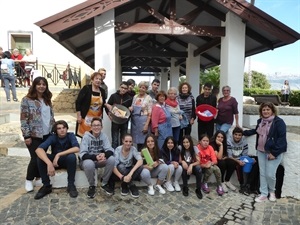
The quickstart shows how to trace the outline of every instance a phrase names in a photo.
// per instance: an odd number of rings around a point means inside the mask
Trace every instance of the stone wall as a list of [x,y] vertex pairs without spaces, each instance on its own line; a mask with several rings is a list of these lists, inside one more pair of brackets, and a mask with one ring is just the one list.
[[79,93],[80,89],[65,89],[60,92],[61,93],[56,93],[54,97],[53,95],[53,108],[55,113],[74,113],[76,112],[75,107],[75,102]]

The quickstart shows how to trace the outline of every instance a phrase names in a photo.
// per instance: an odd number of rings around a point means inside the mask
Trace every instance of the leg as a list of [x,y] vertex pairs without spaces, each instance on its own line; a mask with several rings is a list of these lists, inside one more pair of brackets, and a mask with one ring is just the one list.
[[17,98],[16,93],[15,79],[15,76],[11,76],[10,79],[11,88],[13,97],[14,102]]
[[28,149],[31,157],[30,161],[28,165],[27,170],[26,180],[30,180],[31,182],[35,177],[39,178],[40,176],[37,164],[37,158],[38,158],[35,152],[35,151],[38,147],[43,141],[42,139],[34,138],[32,138],[32,142],[31,145],[27,146]]
[[224,182],[224,176],[227,168],[226,164],[226,160],[218,160],[218,164],[217,164],[220,169],[221,173],[221,181]]
[[276,177],[276,172],[278,167],[282,160],[283,156],[283,154],[280,154],[278,157],[273,160],[268,160],[266,163],[266,179],[268,187],[268,192],[271,193],[275,193]]
[[193,169],[192,173],[195,175],[196,179],[196,188],[199,190],[201,190],[201,186],[202,174],[202,170],[200,166],[194,166]]
[[167,181],[170,181],[175,171],[174,165],[173,164],[169,164],[168,167],[169,171],[168,172],[167,179],[166,177]]
[[87,159],[82,161],[80,167],[81,165],[81,167],[84,171],[90,186],[95,186],[95,171],[96,167],[95,166],[95,162],[89,159]]
[[236,169],[237,163],[232,159],[228,158],[224,160],[226,165],[227,170],[226,171],[225,182],[231,181],[230,180],[230,179],[232,175]]
[[179,165],[175,170],[174,181],[174,182],[178,182],[178,181],[180,178],[182,174],[182,169],[183,171],[182,166]]
[[166,179],[169,169],[168,165],[164,164],[160,164],[150,172],[152,178],[156,178],[156,177],[158,178],[157,183],[158,184],[162,184],[165,179]]
[[73,152],[72,154],[70,154],[60,157],[58,161],[58,165],[63,168],[65,168],[67,169],[68,179],[68,186],[73,185],[74,185],[75,182],[76,166],[77,161],[76,156]]
[[188,181],[189,175],[187,174],[187,170],[185,169],[183,169],[182,174],[183,187],[187,187],[188,185]]
[[227,124],[225,123],[221,125],[220,130],[224,131],[227,135],[228,130],[230,129],[232,125],[231,124]]
[[221,172],[218,166],[217,165],[213,165],[212,168],[214,174],[217,182],[217,185],[220,186],[221,184]]
[[179,142],[180,128],[180,126],[176,127],[174,127],[172,128],[173,136],[177,143]]
[[259,164],[260,180],[260,191],[261,195],[267,197],[268,195],[268,186],[266,176],[266,166],[267,160],[268,162],[267,155],[263,152],[257,151],[258,160]]
[[115,123],[112,122],[111,125],[111,132],[112,142],[112,146],[114,149],[118,147],[119,145],[119,125]]
[[120,142],[119,140],[120,146],[122,142],[122,138],[128,131],[128,122],[125,123],[118,126],[121,126],[119,127],[120,131],[120,139],[119,137]]
[[10,101],[10,90],[9,81],[10,83],[9,79],[9,75],[3,75],[4,87],[5,92],[7,101]]
[[[41,175],[43,185],[46,186],[50,186],[50,181],[49,177],[47,173],[47,165],[44,161],[39,158],[37,158],[37,163],[40,175]],[[47,154],[47,155],[51,162],[52,162],[55,156],[53,155]]]
[[115,158],[112,156],[110,156],[106,161],[105,163],[99,166],[99,167],[103,167],[105,166],[104,172],[102,177],[103,181],[102,182],[102,186],[107,184],[112,173],[114,166],[115,162]]
[[212,167],[208,168],[205,168],[203,174],[203,183],[207,183],[210,176],[212,175],[213,171]]
[[213,135],[214,133],[214,120],[210,120],[212,121],[206,122],[207,123],[206,126],[206,132],[210,139]]

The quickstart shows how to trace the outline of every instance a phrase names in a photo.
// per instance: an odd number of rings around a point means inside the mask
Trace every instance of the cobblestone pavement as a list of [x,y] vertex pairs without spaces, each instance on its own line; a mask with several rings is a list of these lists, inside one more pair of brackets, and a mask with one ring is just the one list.
[[65,189],[54,189],[54,192],[40,200],[34,200],[34,196],[37,190],[31,193],[25,193],[24,184],[26,169],[29,158],[23,157],[1,156],[0,161],[0,224],[6,225],[11,224],[26,224],[30,225],[39,224],[54,225],[65,224],[116,224],[120,225],[127,224],[200,224],[207,225],[214,224],[218,225],[225,224],[268,224],[272,225],[281,224],[288,224],[295,225],[300,224],[300,201],[289,198],[284,198],[280,199],[275,203],[268,202],[264,203],[254,203],[254,196],[245,196],[239,193],[231,192],[221,197],[217,195],[214,190],[208,195],[204,195],[204,199],[200,200],[196,197],[194,190],[195,186],[191,184],[190,191],[190,195],[186,198],[181,193],[168,193],[165,195],[159,195],[156,191],[155,196],[149,196],[145,187],[140,187],[140,197],[136,200],[129,195],[124,197],[120,195],[120,190],[116,189],[115,195],[111,197],[107,196],[98,188],[96,197],[89,200],[86,196],[87,189],[79,189],[79,196],[74,199],[70,198]]

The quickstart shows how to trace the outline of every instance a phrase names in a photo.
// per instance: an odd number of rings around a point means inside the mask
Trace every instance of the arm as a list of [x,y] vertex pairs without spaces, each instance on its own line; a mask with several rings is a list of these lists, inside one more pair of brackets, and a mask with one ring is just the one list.
[[77,119],[78,123],[81,123],[81,119],[82,119],[81,113],[82,107],[81,107],[84,102],[85,97],[88,93],[89,89],[88,85],[85,86],[81,89],[75,102],[75,106],[77,114]]
[[28,99],[25,97],[24,97],[21,102],[20,111],[20,116],[21,128],[22,134],[25,140],[27,139],[31,139],[31,132],[29,124],[30,113],[29,108]]
[[223,146],[222,142],[216,140],[216,143],[219,149],[219,151],[215,151],[217,159],[220,160],[223,158]]
[[106,134],[105,134],[101,132],[100,137],[103,141],[103,148],[105,151],[105,152],[109,151],[114,152],[114,149],[113,149],[109,140]]
[[[286,131],[286,125],[282,119],[281,119],[274,125],[276,125],[275,129],[277,129],[274,131],[278,133],[274,139],[275,143],[274,142],[274,146],[271,150],[271,153],[274,158],[275,158],[280,154],[285,151],[286,151],[287,146]],[[272,157],[271,158],[272,160]]]
[[96,155],[89,154],[89,141],[86,135],[84,135],[81,142],[80,147],[80,149],[79,156],[81,160],[90,159],[94,161],[97,161]]
[[35,151],[37,155],[41,160],[47,164],[47,174],[50,176],[54,176],[55,174],[55,169],[53,164],[48,157],[46,153],[47,150],[51,144],[55,141],[53,136],[52,135],[48,137]]

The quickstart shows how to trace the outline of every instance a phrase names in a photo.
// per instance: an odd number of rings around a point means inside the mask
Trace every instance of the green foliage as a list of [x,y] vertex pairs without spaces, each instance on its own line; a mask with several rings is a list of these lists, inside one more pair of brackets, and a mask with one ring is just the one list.
[[200,72],[200,82],[201,86],[205,84],[206,83],[210,83],[215,87],[219,88],[220,82],[220,68],[219,66],[215,66]]
[[[271,87],[271,85],[264,74],[260,73],[256,71],[251,71],[252,76],[251,83],[251,88],[257,88],[266,89],[270,89]],[[244,88],[249,88],[249,75],[248,73],[244,73]]]

